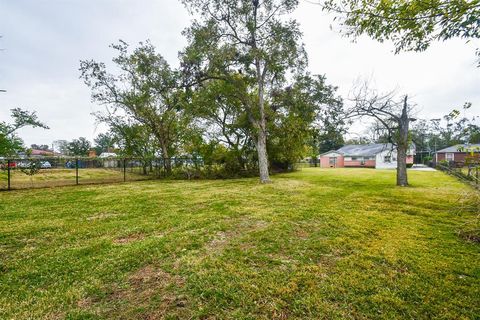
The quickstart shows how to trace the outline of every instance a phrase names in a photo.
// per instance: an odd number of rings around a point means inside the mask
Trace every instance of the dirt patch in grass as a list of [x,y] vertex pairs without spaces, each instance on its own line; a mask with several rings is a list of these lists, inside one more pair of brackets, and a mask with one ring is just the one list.
[[467,230],[458,232],[458,233],[460,237],[461,238],[467,241],[475,243],[480,244],[480,229],[475,229],[477,230]]
[[238,235],[238,231],[234,230],[230,230],[228,231],[220,231],[215,234],[214,238],[205,245],[205,250],[210,254],[211,254],[222,251],[226,246],[230,239],[235,237]]
[[89,217],[87,217],[87,220],[90,221],[97,220],[101,220],[110,218],[115,217],[119,215],[119,213],[113,212],[100,212],[98,213],[93,215]]
[[129,243],[143,240],[145,237],[145,235],[141,233],[134,233],[129,235],[123,236],[118,238],[113,241],[116,244],[127,244]]
[[218,231],[213,238],[213,239],[206,243],[205,248],[207,255],[214,255],[221,252],[227,247],[230,242],[239,237],[248,233],[263,229],[268,225],[267,222],[260,220],[253,221],[251,220],[242,219],[239,223],[235,224],[232,229],[224,231]]
[[186,297],[182,295],[176,295],[174,291],[185,284],[184,279],[179,276],[173,275],[151,265],[148,265],[134,272],[128,279],[129,284],[128,288],[118,290],[112,294],[111,299],[116,300],[123,300],[135,305],[143,305],[147,306],[154,297],[158,297],[160,302],[152,313],[148,312],[144,315],[146,319],[162,319],[170,308],[182,308],[186,306],[187,302]]
[[133,273],[133,274],[129,276],[128,280],[130,287],[130,291],[149,291],[144,289],[154,289],[165,288],[170,285],[181,286],[184,284],[184,280],[177,276],[173,275],[151,265],[147,265]]
[[133,319],[164,319],[167,314],[185,314],[188,301],[187,297],[181,294],[177,294],[178,290],[185,285],[185,280],[181,277],[167,272],[153,265],[148,265],[137,270],[128,277],[126,283],[113,287],[105,299],[96,299],[89,297],[81,299],[77,303],[78,307],[85,310],[96,310],[96,313],[102,314],[109,318],[116,319],[126,315]]

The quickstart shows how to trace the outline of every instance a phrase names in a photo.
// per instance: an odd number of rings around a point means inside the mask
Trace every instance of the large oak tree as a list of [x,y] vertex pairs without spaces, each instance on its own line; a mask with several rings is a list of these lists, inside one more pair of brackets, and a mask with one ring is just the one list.
[[268,129],[266,115],[266,110],[271,102],[271,93],[285,82],[287,76],[303,66],[305,62],[303,46],[299,43],[301,35],[296,20],[288,19],[287,15],[293,11],[298,4],[298,0],[184,0],[185,5],[198,19],[185,31],[189,44],[182,54],[184,74],[198,82],[213,79],[225,81],[237,88],[237,94],[252,126],[253,132],[252,136],[258,155],[260,181],[264,183],[269,181],[267,146]]

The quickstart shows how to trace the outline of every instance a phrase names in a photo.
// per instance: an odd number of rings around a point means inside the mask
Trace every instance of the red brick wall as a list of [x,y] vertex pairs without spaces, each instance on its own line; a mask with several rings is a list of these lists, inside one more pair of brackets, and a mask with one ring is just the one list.
[[362,165],[362,162],[358,160],[353,160],[349,161],[344,161],[344,166],[347,167],[375,167],[375,160],[368,160],[364,162],[366,163]]
[[465,162],[465,157],[469,154],[465,153],[455,153],[454,156],[454,161],[457,162]]
[[375,167],[376,163],[376,160],[369,160],[365,161],[365,167]]
[[321,157],[320,158],[320,167],[323,168],[328,168],[329,166],[329,157],[323,156]]
[[[330,161],[329,163],[330,157],[326,156],[322,156],[321,158],[320,156],[320,163],[322,168],[329,168],[330,166]],[[344,161],[343,156],[338,156],[336,160],[336,167],[339,168],[343,167],[344,165]]]
[[[454,155],[454,161],[457,162],[463,162],[465,161],[465,157],[469,155],[466,153],[455,152]],[[445,160],[446,160],[446,154],[444,153],[437,153],[437,161],[439,162]]]

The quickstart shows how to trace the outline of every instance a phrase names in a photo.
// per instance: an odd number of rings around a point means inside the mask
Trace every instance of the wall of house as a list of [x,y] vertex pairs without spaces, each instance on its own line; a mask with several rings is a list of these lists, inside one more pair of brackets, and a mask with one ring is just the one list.
[[364,160],[366,161],[358,160],[344,160],[344,167],[365,167],[374,168],[376,164],[376,160]]
[[[467,153],[455,152],[454,153],[454,162],[465,162],[465,158],[469,155]],[[437,156],[436,161],[440,162],[441,161],[446,160],[446,153],[437,153]]]
[[[396,169],[397,165],[397,155],[396,151],[384,150],[386,151],[381,152],[376,155],[376,168],[379,169]],[[386,157],[389,156],[390,158],[390,162],[385,161],[385,157]]]
[[320,155],[320,167],[323,168],[328,168],[332,167],[330,164],[330,157],[336,157],[336,163],[335,167],[338,168],[340,168],[344,166],[344,160],[343,155],[336,153],[332,153],[322,155],[321,157]]
[[[380,153],[376,155],[376,168],[379,169],[396,169],[397,165],[397,152],[395,151],[391,151],[387,150]],[[406,159],[406,163],[409,164],[413,164],[414,162],[414,156],[413,154],[409,154]],[[390,162],[386,162],[384,158],[388,156],[390,156]],[[409,153],[411,152],[410,150]]]

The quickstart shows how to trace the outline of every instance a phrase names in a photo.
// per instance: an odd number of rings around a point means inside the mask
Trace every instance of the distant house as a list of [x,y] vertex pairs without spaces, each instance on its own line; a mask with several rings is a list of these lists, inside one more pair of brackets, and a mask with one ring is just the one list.
[[51,157],[55,155],[53,151],[51,150],[32,149],[31,149],[29,153],[29,156],[33,158]]
[[[337,150],[333,150],[320,155],[320,167],[325,168],[362,167],[384,169],[396,168],[397,154],[396,148],[391,144],[367,144],[365,145],[347,145]],[[413,145],[407,152],[407,164],[413,164],[413,160],[415,153],[415,149]]]
[[99,156],[99,158],[103,159],[103,167],[110,168],[120,167],[119,166],[119,161],[114,158],[117,158],[117,154],[116,153],[106,152],[102,152]]
[[452,146],[436,151],[434,161],[437,163],[443,161],[453,162],[458,165],[464,165],[467,157],[471,156],[480,157],[480,144],[460,144]]

